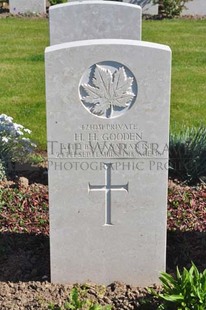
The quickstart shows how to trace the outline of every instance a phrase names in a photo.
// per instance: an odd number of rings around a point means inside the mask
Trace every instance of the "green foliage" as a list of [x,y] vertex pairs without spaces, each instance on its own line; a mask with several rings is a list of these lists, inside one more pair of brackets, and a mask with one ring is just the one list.
[[179,133],[175,133],[170,135],[170,145],[169,149],[170,165],[170,177],[177,178],[186,183],[191,184],[201,180],[206,176],[206,127],[199,127],[198,129],[194,128],[183,128]]
[[1,158],[0,161],[0,180],[4,180],[6,177],[7,172],[5,163]]
[[192,0],[153,0],[153,3],[159,5],[159,10],[158,14],[162,16],[162,17],[171,18],[175,17],[176,16],[180,16],[180,15],[182,11],[185,7],[185,3]]
[[37,234],[41,233],[48,234],[49,227],[48,224],[48,193],[46,187],[37,185],[32,185],[22,191],[22,189],[10,187],[6,187],[0,188],[0,220],[1,232],[10,232],[29,233],[33,233]]
[[87,290],[86,288],[81,288],[77,286],[74,286],[70,293],[68,300],[65,303],[63,307],[58,306],[51,304],[49,305],[49,309],[54,310],[111,310],[111,306],[110,305],[104,306],[97,304],[92,300],[86,298]]
[[64,3],[68,2],[66,1],[68,0],[49,0],[50,4],[53,5]]
[[33,165],[42,163],[46,160],[45,159],[41,154],[36,153],[32,153],[28,155],[28,160],[27,158],[28,163],[33,164]]
[[193,262],[191,268],[188,270],[184,267],[182,274],[181,274],[177,266],[176,279],[170,275],[166,273],[161,273],[160,279],[162,283],[163,289],[161,293],[157,294],[155,293],[162,302],[161,303],[158,308],[160,310],[206,310],[206,270],[201,274],[196,267]]

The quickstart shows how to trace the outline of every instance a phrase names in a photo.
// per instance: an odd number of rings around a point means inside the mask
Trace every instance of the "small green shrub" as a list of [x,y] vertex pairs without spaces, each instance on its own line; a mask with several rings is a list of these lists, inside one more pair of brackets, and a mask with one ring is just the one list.
[[44,162],[45,160],[45,158],[40,154],[36,153],[32,153],[28,155],[28,159],[27,161],[32,164],[39,164]]
[[6,168],[6,166],[3,160],[0,160],[0,180],[4,180],[6,177],[7,172],[5,166]]
[[173,178],[178,178],[179,180],[189,184],[195,183],[203,179],[206,175],[206,127],[201,127],[197,129],[195,128],[184,128],[178,133],[170,134],[170,144],[169,148],[170,166],[169,175]]
[[185,7],[185,3],[193,0],[153,0],[153,4],[158,4],[159,6],[158,15],[162,16],[160,17],[172,18],[180,15],[182,11]]
[[191,268],[188,270],[184,267],[182,274],[181,274],[177,266],[176,279],[170,275],[166,273],[161,273],[160,279],[162,283],[163,289],[161,293],[155,293],[158,297],[161,303],[158,308],[158,310],[206,310],[206,270],[201,274],[196,267],[193,262]]
[[64,3],[68,2],[66,1],[68,0],[49,0],[50,4],[53,5]]
[[65,303],[63,307],[60,307],[56,305],[52,304],[50,304],[48,309],[53,310],[111,310],[111,306],[110,305],[102,306],[98,304],[97,304],[92,300],[86,298],[87,289],[83,289],[77,286],[75,286],[71,291],[68,299]]

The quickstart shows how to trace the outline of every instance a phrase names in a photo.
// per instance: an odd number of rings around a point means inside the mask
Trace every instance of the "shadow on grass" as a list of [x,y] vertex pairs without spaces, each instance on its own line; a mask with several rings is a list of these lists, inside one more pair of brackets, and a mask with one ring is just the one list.
[[22,282],[31,281],[41,281],[50,280],[50,269],[49,246],[49,237],[42,234],[38,235],[13,233],[0,233],[0,281],[9,281],[13,282],[24,281]]
[[[21,281],[25,282],[30,281],[50,281],[50,266],[49,243],[49,236],[41,234],[39,235],[21,233],[0,233],[0,281],[7,281],[16,282]],[[184,267],[190,268],[192,260],[195,264],[201,272],[206,268],[206,232],[182,232],[178,231],[174,232],[169,231],[167,241],[167,272],[172,273],[176,273],[176,266],[178,265],[180,269]]]

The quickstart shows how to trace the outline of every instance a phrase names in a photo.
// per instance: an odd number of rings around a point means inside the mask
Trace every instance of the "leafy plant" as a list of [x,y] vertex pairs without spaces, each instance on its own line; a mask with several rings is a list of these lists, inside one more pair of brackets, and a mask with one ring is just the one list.
[[162,17],[172,18],[176,16],[180,16],[180,15],[182,11],[185,7],[185,3],[193,0],[153,0],[153,4],[158,4],[159,6],[158,15],[160,15]]
[[111,310],[111,306],[110,305],[102,306],[100,304],[96,304],[93,300],[87,299],[86,296],[87,290],[85,289],[79,288],[78,286],[74,286],[71,291],[68,299],[65,303],[63,307],[58,306],[51,304],[49,305],[49,309],[54,310]]
[[13,122],[13,118],[2,113],[0,116],[0,179],[5,178],[10,164],[13,162],[25,162],[29,154],[35,149],[36,145],[32,143],[27,136],[32,132],[30,130],[19,124]]
[[37,234],[42,233],[46,235],[49,231],[48,208],[48,195],[47,188],[42,185],[38,185],[30,185],[27,189],[22,192],[22,190],[17,188],[8,187],[0,188],[0,222],[1,232],[24,232]]
[[181,274],[177,266],[176,279],[167,273],[161,273],[160,279],[162,283],[163,289],[161,293],[153,293],[162,301],[158,308],[160,310],[206,310],[206,270],[201,274],[193,262],[191,268],[188,270],[184,267],[182,274]]
[[169,150],[170,164],[170,168],[169,172],[171,177],[175,178],[175,177],[188,184],[194,183],[203,179],[206,175],[206,127],[201,127],[197,129],[195,128],[183,128],[179,133],[175,133],[170,135],[170,145]]
[[28,156],[28,162],[32,164],[39,164],[44,162],[45,160],[45,158],[40,154],[34,153],[30,153]]
[[50,4],[53,5],[64,3],[68,2],[66,1],[68,0],[49,0]]
[[5,179],[6,175],[5,163],[4,163],[2,159],[0,162],[0,180],[1,180]]

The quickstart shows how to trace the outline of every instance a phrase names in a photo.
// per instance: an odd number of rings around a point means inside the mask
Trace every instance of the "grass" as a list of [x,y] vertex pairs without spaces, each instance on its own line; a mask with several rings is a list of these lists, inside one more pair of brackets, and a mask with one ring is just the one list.
[[171,47],[173,56],[172,65],[172,84],[171,107],[171,131],[179,131],[184,123],[186,125],[190,127],[198,127],[201,125],[206,125],[206,85],[205,81],[206,77],[206,52],[205,54],[206,46],[205,34],[206,30],[206,19],[200,20],[190,19],[192,20],[174,19],[175,20],[153,21],[145,21],[143,24],[143,40],[165,44]]
[[[4,113],[13,117],[15,121],[22,124],[32,130],[33,134],[32,137],[40,149],[46,149],[46,131],[44,65],[44,48],[49,45],[49,40],[48,19],[12,18],[6,19],[0,19],[0,27],[1,31],[0,46],[1,63],[0,68],[0,113]],[[183,123],[191,127],[195,126],[206,125],[206,85],[205,81],[206,75],[206,42],[205,38],[206,26],[206,19],[200,20],[190,20],[177,19],[173,20],[153,21],[143,21],[143,40],[170,45],[173,52],[172,77],[171,118],[171,127],[172,131],[179,131]]]
[[13,117],[15,122],[22,124],[32,130],[32,139],[37,143],[39,148],[45,149],[46,141],[46,125],[45,104],[44,49],[49,43],[48,24],[48,20],[44,19],[12,18],[6,19],[0,19],[1,36],[0,41],[0,53],[1,57],[0,74],[0,113],[4,113]]

